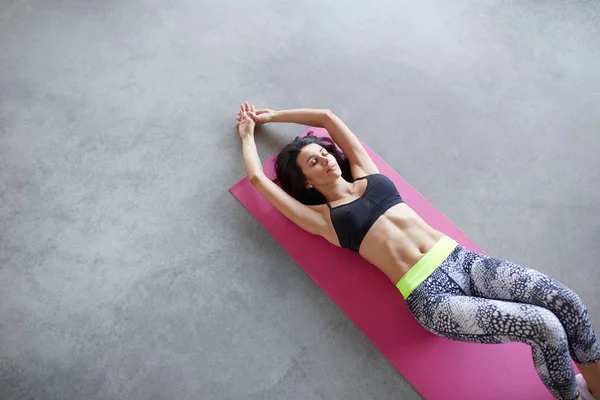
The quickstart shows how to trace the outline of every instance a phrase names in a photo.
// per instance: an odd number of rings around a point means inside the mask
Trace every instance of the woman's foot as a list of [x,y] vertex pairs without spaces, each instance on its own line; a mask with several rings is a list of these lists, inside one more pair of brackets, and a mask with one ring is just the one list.
[[584,375],[578,374],[576,377],[577,384],[580,391],[580,398],[583,400],[597,400],[588,389],[588,386],[583,376]]

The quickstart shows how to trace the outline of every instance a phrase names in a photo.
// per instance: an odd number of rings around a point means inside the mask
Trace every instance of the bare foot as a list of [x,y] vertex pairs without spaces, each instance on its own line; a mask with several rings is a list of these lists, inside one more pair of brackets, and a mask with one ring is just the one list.
[[[583,365],[576,363],[577,367],[584,378],[586,383],[587,389],[597,400],[600,393],[600,361],[592,364]],[[597,393],[598,395],[596,395],[593,393]]]

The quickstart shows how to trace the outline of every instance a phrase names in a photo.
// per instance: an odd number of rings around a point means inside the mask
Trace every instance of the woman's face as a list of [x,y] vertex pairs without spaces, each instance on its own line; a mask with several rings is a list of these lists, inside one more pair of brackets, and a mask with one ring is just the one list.
[[302,149],[297,158],[297,164],[302,170],[308,185],[317,186],[330,183],[334,181],[343,174],[334,156],[321,146],[315,143],[311,143]]

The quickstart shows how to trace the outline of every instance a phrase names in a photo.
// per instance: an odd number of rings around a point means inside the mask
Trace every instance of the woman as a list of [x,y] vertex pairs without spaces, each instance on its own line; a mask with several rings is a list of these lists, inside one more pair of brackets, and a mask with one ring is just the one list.
[[[291,110],[287,111],[257,110],[245,102],[236,118],[242,143],[245,167],[251,183],[279,211],[306,231],[321,236],[333,244],[354,251],[385,273],[406,299],[410,311],[424,328],[437,335],[454,340],[483,343],[525,342],[531,346],[535,368],[543,382],[556,399],[572,400],[577,399],[592,400],[594,392],[600,400],[600,347],[584,305],[574,292],[561,283],[537,271],[468,250],[430,226],[404,202],[392,181],[380,173],[361,144],[345,124],[329,110]],[[281,188],[264,175],[254,141],[254,127],[269,122],[288,122],[326,128],[333,140],[308,135],[287,145],[276,158],[276,171]],[[575,375],[571,363],[572,358],[584,376]]]

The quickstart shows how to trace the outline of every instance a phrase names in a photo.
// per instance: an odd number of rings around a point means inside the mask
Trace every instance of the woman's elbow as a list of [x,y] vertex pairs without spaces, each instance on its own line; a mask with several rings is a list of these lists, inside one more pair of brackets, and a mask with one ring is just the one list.
[[248,176],[248,178],[251,184],[256,187],[262,180],[264,176],[265,175],[261,174],[256,173]]
[[334,119],[335,115],[330,109],[325,109],[321,110],[321,114],[322,112],[321,118],[324,126],[330,122]]

